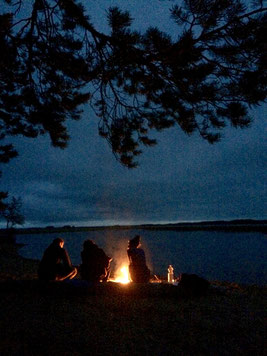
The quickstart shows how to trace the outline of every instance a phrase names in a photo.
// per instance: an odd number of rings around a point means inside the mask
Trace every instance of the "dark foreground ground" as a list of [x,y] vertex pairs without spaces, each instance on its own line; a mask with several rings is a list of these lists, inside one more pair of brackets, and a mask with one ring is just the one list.
[[26,260],[18,256],[16,245],[8,246],[0,243],[0,355],[148,355],[153,356],[164,355],[247,355],[251,356],[262,355],[266,352],[266,322],[264,318],[266,307],[266,287],[242,286],[214,281],[206,296],[190,298],[178,295],[175,288],[164,284],[150,284],[145,286],[121,285],[114,283],[102,284],[93,290],[56,282],[49,285],[40,285],[36,279],[38,261]]

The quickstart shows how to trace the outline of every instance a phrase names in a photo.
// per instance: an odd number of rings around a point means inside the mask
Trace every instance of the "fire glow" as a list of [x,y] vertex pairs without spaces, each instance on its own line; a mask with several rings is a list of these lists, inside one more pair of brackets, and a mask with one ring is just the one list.
[[130,282],[128,266],[122,266],[121,268],[117,270],[115,276],[117,276],[113,279],[110,279],[110,281],[118,283],[127,284]]

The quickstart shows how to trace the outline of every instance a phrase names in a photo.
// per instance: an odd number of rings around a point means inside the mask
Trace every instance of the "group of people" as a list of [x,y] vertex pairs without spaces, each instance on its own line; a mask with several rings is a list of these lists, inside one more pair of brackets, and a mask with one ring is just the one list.
[[[106,255],[104,251],[91,240],[86,240],[83,245],[83,249],[81,253],[81,264],[78,269],[72,265],[69,255],[64,246],[64,240],[61,238],[56,238],[52,243],[45,251],[40,263],[38,271],[39,279],[49,281],[53,280],[62,281],[66,279],[73,279],[77,274],[79,272],[81,279],[85,280],[94,284],[101,281],[104,282],[109,279],[111,269],[110,265],[112,258]],[[133,239],[129,240],[127,252],[129,263],[129,274],[132,282],[139,283],[145,283],[149,282],[150,276],[150,271],[146,263],[145,251],[141,247],[141,239],[140,235],[136,235]]]

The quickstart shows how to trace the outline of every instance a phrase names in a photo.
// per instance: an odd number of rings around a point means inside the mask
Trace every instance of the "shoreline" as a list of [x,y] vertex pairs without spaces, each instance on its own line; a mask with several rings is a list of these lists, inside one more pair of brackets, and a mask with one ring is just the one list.
[[0,280],[14,279],[19,280],[33,279],[37,279],[37,271],[39,263],[39,260],[29,259],[22,257],[19,253],[19,249],[24,245],[20,244],[11,242],[11,243],[4,242],[0,242]]
[[[24,244],[14,243],[0,242],[0,281],[9,280],[34,280],[38,279],[37,271],[40,261],[36,259],[25,258],[19,254],[19,249],[24,246]],[[233,289],[233,288],[242,289],[258,288],[260,290],[267,290],[267,285],[249,284],[242,283],[238,283],[233,281],[221,280],[215,280],[213,281],[208,281],[213,285]]]
[[[184,223],[155,224],[118,225],[100,226],[73,226],[67,225],[59,227],[50,226],[44,227],[38,227],[18,228],[14,229],[14,234],[28,234],[51,233],[73,232],[88,231],[115,230],[160,230],[191,231],[214,231],[237,232],[258,232],[267,233],[267,220],[240,219],[240,220],[223,221],[225,220],[217,221],[208,221]],[[6,235],[6,229],[0,229],[0,238]]]

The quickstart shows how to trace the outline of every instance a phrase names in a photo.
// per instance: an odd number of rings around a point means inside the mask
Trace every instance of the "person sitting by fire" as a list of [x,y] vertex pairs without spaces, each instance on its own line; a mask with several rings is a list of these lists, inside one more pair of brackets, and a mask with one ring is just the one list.
[[140,248],[141,244],[141,239],[140,235],[136,235],[133,239],[129,240],[127,252],[129,260],[129,272],[131,280],[136,283],[148,283],[150,278],[150,271],[147,266],[146,263],[146,259],[144,249]]
[[104,251],[96,245],[93,241],[88,239],[84,242],[83,247],[81,254],[82,263],[79,271],[82,279],[95,284],[101,281],[106,282],[109,277],[111,268],[110,265],[112,258],[106,255]]
[[76,268],[72,266],[70,258],[67,251],[64,248],[64,240],[61,238],[57,238],[53,240],[50,246],[46,249],[39,265],[38,272],[38,276],[40,280],[52,281],[56,280],[58,281],[62,281],[66,279],[72,279],[76,276],[77,272]]

